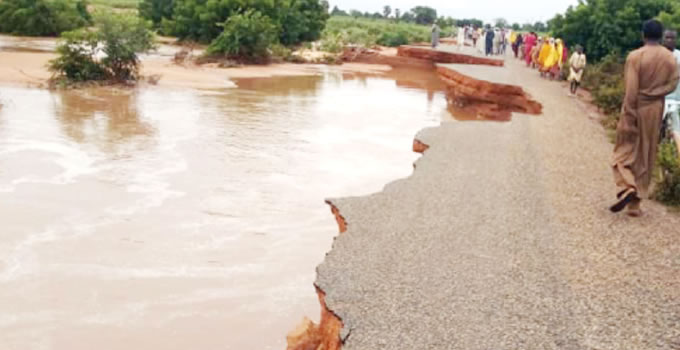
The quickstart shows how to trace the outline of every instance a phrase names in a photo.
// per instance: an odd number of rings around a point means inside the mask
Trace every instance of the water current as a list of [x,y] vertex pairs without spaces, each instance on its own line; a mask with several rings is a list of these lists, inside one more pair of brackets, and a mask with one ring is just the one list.
[[286,335],[305,315],[317,320],[320,311],[313,287],[315,270],[337,234],[337,224],[323,200],[328,197],[355,196],[379,191],[388,181],[409,176],[416,156],[410,151],[416,131],[451,117],[434,73],[397,71],[381,77],[347,74],[332,68],[319,68],[319,75],[237,80],[238,88],[219,90],[175,90],[167,88],[101,89],[54,91],[14,87],[0,87],[0,316],[0,348],[7,350],[46,349],[64,350],[197,349],[284,349]]

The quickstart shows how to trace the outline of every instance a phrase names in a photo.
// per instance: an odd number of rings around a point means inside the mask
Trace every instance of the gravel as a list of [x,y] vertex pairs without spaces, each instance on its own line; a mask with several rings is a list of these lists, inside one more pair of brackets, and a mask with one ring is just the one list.
[[474,67],[467,72],[473,76],[522,86],[544,105],[544,116],[515,115],[510,123],[444,121],[440,127],[422,130],[416,138],[430,146],[411,177],[388,184],[383,191],[367,197],[330,199],[347,221],[349,231],[339,236],[318,271],[317,285],[327,293],[327,306],[343,320],[344,349],[454,349],[479,350],[526,349],[653,349],[680,350],[680,216],[653,202],[644,202],[645,217],[638,219],[608,213],[607,206],[613,201],[615,190],[609,165],[612,148],[601,125],[589,118],[582,104],[568,96],[563,84],[544,80],[515,59],[507,59],[504,75],[492,67]]

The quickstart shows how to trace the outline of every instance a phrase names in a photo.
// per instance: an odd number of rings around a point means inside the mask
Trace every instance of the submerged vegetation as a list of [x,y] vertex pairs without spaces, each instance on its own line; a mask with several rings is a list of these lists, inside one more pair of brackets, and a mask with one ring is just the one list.
[[50,70],[55,73],[55,81],[63,83],[69,83],[89,81],[110,81],[123,82],[137,79],[139,61],[138,54],[154,48],[154,34],[149,30],[150,24],[136,16],[106,12],[102,12],[95,15],[94,28],[78,30],[64,33],[62,41],[57,48],[58,57],[50,62]]

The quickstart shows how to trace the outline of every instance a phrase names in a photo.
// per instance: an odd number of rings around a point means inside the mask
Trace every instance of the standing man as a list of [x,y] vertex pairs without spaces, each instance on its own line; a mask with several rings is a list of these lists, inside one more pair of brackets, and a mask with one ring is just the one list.
[[439,42],[440,29],[436,22],[437,21],[434,21],[431,30],[431,34],[432,48],[436,48],[438,46]]
[[462,28],[464,27],[458,27],[457,32],[457,45],[459,50],[461,50],[464,46],[466,36],[467,28],[468,27]]
[[[680,107],[676,104],[680,104],[680,83],[677,88],[670,94],[666,96],[666,102],[673,102],[677,103],[666,107],[669,109],[664,112],[670,112],[671,122],[671,132],[677,147],[680,156]],[[677,49],[677,32],[673,30],[667,30],[664,34],[664,46],[672,52],[680,70],[680,50]]]
[[680,78],[676,61],[670,51],[661,44],[664,31],[661,23],[656,20],[648,20],[643,26],[644,46],[630,53],[627,58],[625,69],[625,92],[620,119],[617,128],[617,135],[612,164],[616,184],[618,188],[618,202],[609,209],[613,212],[619,212],[628,207],[628,215],[635,217],[641,216],[640,206],[642,198],[647,198],[657,154],[665,96],[675,90]]
[[485,41],[485,52],[486,56],[492,55],[493,53],[493,49],[494,39],[495,35],[493,29],[492,31],[488,25],[487,27]]
[[572,56],[569,61],[570,69],[570,74],[568,80],[570,83],[570,94],[572,97],[576,96],[576,93],[581,81],[583,74],[585,68],[587,63],[586,56],[583,52],[583,47],[577,44],[576,50]]

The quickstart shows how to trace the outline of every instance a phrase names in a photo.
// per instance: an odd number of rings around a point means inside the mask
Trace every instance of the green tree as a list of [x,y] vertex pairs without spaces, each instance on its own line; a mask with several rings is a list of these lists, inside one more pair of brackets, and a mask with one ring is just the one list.
[[478,19],[461,19],[463,20],[458,20],[456,21],[456,25],[460,27],[469,26],[473,27],[480,28],[483,26],[483,21]]
[[401,18],[404,22],[415,22],[416,17],[415,16],[412,12],[408,11],[409,12],[404,13]]
[[355,18],[358,18],[363,16],[363,15],[360,11],[352,9],[351,11],[350,9],[350,15]]
[[401,18],[401,13],[400,9],[396,8],[394,12],[396,21],[399,21]]
[[174,4],[173,19],[168,24],[174,34],[182,38],[186,38],[208,42],[219,36],[222,31],[218,24],[224,23],[231,15],[241,14],[249,10],[257,11],[263,15],[270,18],[277,28],[280,42],[285,45],[290,45],[318,39],[328,17],[328,3],[324,0],[182,0],[175,0]]
[[518,23],[513,23],[512,25],[512,29],[515,31],[520,31],[521,29],[521,25]]
[[78,1],[66,0],[0,0],[0,32],[18,35],[37,36],[57,36],[63,32],[75,29],[89,25],[91,20],[90,16],[86,9],[88,3],[83,0]]
[[410,11],[413,13],[415,22],[422,25],[432,24],[437,18],[437,13],[435,9],[425,6],[417,6]]
[[110,79],[118,81],[134,80],[138,78],[139,54],[150,50],[154,48],[154,34],[149,29],[151,24],[137,16],[108,12],[96,13],[94,30],[82,29],[63,33],[63,39],[57,47],[58,57],[50,62],[49,67],[59,78],[65,78],[70,81],[106,80]]
[[142,0],[138,6],[138,10],[141,17],[146,19],[152,21],[154,27],[159,27],[163,19],[172,19],[173,15],[174,7],[174,0]]
[[217,39],[216,38],[206,50],[207,55],[224,55],[231,58],[244,59],[251,61],[268,57],[268,48],[277,41],[278,32],[276,26],[272,20],[268,17],[255,10],[251,9],[241,14],[236,14],[228,18],[223,25],[224,30]]
[[509,25],[508,21],[506,19],[502,18],[498,18],[494,20],[495,26],[495,27],[500,28],[507,28]]
[[559,15],[551,20],[551,31],[555,36],[565,39],[569,45],[581,44],[591,60],[597,61],[609,54],[615,52],[622,55],[642,45],[640,29],[644,21],[662,15],[668,20],[673,16],[677,7],[672,0],[587,0],[569,8],[564,15]]
[[344,11],[339,9],[337,6],[334,6],[331,12],[331,16],[348,16],[347,12]]
[[546,24],[542,22],[538,21],[533,26],[534,31],[539,32],[546,32],[548,29]]
[[383,15],[386,19],[387,18],[391,15],[392,11],[391,7],[387,5],[383,7]]

